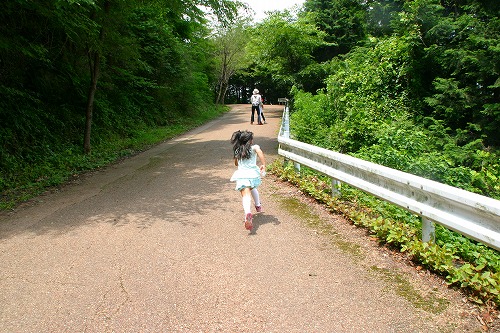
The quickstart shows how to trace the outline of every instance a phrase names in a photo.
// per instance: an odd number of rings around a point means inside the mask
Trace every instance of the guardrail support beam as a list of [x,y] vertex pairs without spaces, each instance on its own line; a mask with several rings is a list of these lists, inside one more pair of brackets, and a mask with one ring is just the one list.
[[340,191],[341,186],[341,182],[339,180],[335,179],[332,178],[332,197],[337,197],[341,195],[341,189]]
[[422,241],[426,243],[434,243],[435,241],[435,223],[430,220],[424,217],[422,217]]

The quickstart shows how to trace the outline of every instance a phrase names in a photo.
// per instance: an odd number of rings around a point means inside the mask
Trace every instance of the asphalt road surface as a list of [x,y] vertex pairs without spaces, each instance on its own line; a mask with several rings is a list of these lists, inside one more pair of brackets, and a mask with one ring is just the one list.
[[270,175],[266,176],[260,189],[264,212],[254,216],[254,231],[245,231],[240,195],[229,180],[234,169],[229,139],[235,130],[250,129],[270,162],[277,159],[277,136],[283,106],[265,106],[266,126],[250,125],[250,105],[234,105],[232,111],[205,125],[107,168],[84,176],[73,183],[39,197],[11,212],[0,214],[0,332],[350,332],[482,332],[473,307],[459,292],[447,288],[440,279],[407,264],[388,250],[378,246],[364,231],[353,226],[341,217],[333,215],[289,185]]

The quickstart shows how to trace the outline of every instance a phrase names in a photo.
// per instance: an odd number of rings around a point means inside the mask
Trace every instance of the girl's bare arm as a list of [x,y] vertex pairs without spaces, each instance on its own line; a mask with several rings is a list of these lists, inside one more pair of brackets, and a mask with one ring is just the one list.
[[266,163],[265,157],[263,151],[259,148],[258,148],[254,151],[256,151],[257,155],[258,156],[261,163],[260,169],[261,171],[265,171]]

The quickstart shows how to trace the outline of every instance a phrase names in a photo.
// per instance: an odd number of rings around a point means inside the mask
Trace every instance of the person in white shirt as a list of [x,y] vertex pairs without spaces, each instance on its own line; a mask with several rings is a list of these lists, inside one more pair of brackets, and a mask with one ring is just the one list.
[[258,118],[258,123],[259,125],[263,125],[261,117],[260,107],[262,103],[262,98],[260,94],[258,89],[254,89],[252,95],[250,99],[252,105],[251,124],[255,123],[254,122],[255,117],[254,116],[255,112],[257,112]]

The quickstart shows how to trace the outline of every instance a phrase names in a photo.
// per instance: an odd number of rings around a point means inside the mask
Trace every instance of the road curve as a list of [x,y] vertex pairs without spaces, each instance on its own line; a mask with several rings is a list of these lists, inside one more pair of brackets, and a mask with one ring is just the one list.
[[277,158],[277,138],[282,106],[265,106],[266,126],[250,125],[250,105],[233,105],[232,111],[207,124],[103,170],[87,175],[55,192],[41,196],[11,212],[0,214],[0,332],[342,332],[481,332],[480,323],[468,312],[470,308],[458,292],[447,289],[440,280],[406,265],[341,218],[329,214],[318,205],[302,196],[292,187],[271,176],[265,178],[260,189],[264,212],[254,216],[254,232],[245,231],[240,196],[229,179],[234,170],[229,139],[234,131],[246,128],[255,132],[255,143],[260,145],[270,162]]

